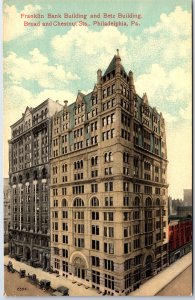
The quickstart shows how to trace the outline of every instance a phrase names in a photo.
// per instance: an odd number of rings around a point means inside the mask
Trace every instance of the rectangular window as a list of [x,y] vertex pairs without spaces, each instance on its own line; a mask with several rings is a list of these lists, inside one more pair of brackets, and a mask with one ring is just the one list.
[[128,196],[124,196],[126,197],[123,197],[123,206],[130,206],[130,200]]
[[98,184],[91,184],[91,192],[93,193],[97,193],[98,191]]
[[91,212],[92,221],[93,220],[99,220],[99,212]]
[[104,236],[107,237],[114,237],[114,227],[104,227]]
[[114,276],[109,275],[105,274],[105,287],[109,288],[113,290],[114,290]]
[[62,218],[63,218],[67,219],[68,217],[68,211],[62,211]]
[[111,260],[104,259],[104,268],[107,270],[114,271],[114,262]]
[[104,221],[113,221],[114,219],[114,213],[112,212],[104,212]]
[[104,251],[105,253],[114,254],[114,243],[104,243]]
[[113,182],[106,182],[105,185],[105,192],[113,191]]
[[92,256],[91,259],[92,263],[92,267],[93,266],[99,267],[100,265],[100,258],[95,256]]
[[62,242],[66,244],[68,244],[68,236],[67,235],[63,235],[63,241]]
[[100,284],[100,272],[92,270],[92,282],[96,284]]
[[68,272],[68,262],[64,261],[62,261],[62,268],[63,272],[69,273]]
[[99,226],[97,225],[92,225],[91,229],[93,230],[91,230],[93,235],[99,235]]
[[100,242],[97,240],[92,240],[92,249],[97,250],[101,249],[100,248]]
[[105,206],[113,206],[113,197],[105,197]]
[[68,231],[68,223],[62,223],[63,226],[62,227],[64,231]]
[[62,256],[66,258],[68,258],[68,250],[66,249],[62,249]]
[[136,249],[140,248],[140,239],[136,239],[133,241],[134,245],[134,249]]

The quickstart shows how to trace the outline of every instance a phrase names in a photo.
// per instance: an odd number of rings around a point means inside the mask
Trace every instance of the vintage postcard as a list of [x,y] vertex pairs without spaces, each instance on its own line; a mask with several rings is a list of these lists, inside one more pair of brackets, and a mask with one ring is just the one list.
[[4,98],[3,102],[4,148],[3,166],[4,172],[4,295],[9,296],[192,296],[192,2],[188,0],[74,0],[4,0],[2,5],[3,15],[3,76]]

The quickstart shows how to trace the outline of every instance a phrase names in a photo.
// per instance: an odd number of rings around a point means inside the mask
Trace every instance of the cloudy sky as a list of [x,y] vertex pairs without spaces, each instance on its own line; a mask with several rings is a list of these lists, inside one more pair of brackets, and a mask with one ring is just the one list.
[[[26,106],[35,106],[48,98],[62,102],[67,98],[71,104],[75,99],[78,91],[88,92],[92,89],[96,80],[96,72],[100,67],[104,72],[118,48],[122,59],[122,63],[127,71],[134,71],[136,90],[141,97],[146,91],[150,104],[163,113],[166,121],[169,168],[168,169],[169,194],[173,197],[183,198],[183,188],[191,188],[192,167],[191,152],[192,145],[191,136],[192,124],[191,117],[192,111],[191,107],[192,101],[191,89],[192,85],[191,72],[191,1],[185,0],[135,0],[95,0],[91,1],[85,0],[46,0],[21,1],[5,0],[3,5],[4,15],[4,162],[4,176],[8,177],[8,147],[7,142],[10,137],[9,126],[17,120],[25,110]],[[24,27],[20,14],[44,14],[46,18],[47,13],[58,14],[71,13],[90,14],[107,13],[111,14],[126,13],[141,14],[140,26],[114,27],[99,27],[95,26],[81,27],[59,27],[55,26],[49,27]],[[60,22],[68,20],[61,18]],[[46,19],[40,21],[51,21]],[[119,21],[130,21],[125,19]],[[113,21],[118,19],[109,19]]]

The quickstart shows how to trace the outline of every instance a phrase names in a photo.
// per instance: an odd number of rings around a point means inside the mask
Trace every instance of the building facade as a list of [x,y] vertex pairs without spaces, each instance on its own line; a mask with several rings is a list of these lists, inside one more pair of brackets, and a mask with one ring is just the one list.
[[172,216],[170,217],[169,228],[169,249],[170,263],[172,263],[178,259],[192,250],[192,218],[188,217],[189,218],[176,216]]
[[49,180],[50,176],[49,161],[51,138],[51,126],[50,121],[53,114],[62,107],[60,104],[48,99],[35,108],[27,107],[21,118],[11,126],[11,139],[9,142],[9,178],[11,190],[11,218],[9,239],[9,251],[11,256],[35,266],[40,266],[48,270],[50,266],[50,201]]
[[3,185],[4,193],[4,243],[8,243],[9,233],[9,229],[11,216],[10,201],[11,200],[10,193],[9,179],[8,178],[4,178],[4,187]]
[[184,205],[187,206],[192,206],[192,189],[184,189]]
[[96,288],[106,294],[117,295],[124,295],[136,289],[142,283],[168,265],[168,225],[167,162],[165,123],[162,114],[157,112],[156,108],[149,106],[147,96],[139,97],[135,90],[133,74],[131,71],[127,74],[121,63],[119,51],[113,58],[104,74],[101,70],[97,70],[97,81],[92,92],[86,95],[79,92],[75,102],[68,106],[66,100],[63,109],[52,117],[52,138],[50,167],[51,173],[50,199],[51,217],[51,265],[59,274],[88,286]]

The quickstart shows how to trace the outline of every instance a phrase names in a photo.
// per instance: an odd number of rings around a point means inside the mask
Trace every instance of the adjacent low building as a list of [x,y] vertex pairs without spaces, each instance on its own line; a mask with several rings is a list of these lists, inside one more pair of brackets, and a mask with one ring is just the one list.
[[97,70],[97,82],[90,94],[85,95],[79,91],[75,102],[69,105],[65,102],[64,107],[52,117],[52,138],[50,168],[51,247],[51,267],[61,275],[99,290],[105,294],[116,295],[124,295],[136,289],[141,284],[157,273],[168,265],[168,226],[167,161],[165,121],[161,113],[157,112],[156,108],[150,106],[146,94],[141,97],[136,93],[132,71],[126,73],[121,61],[118,51],[103,74],[101,70]]
[[170,263],[172,263],[178,259],[192,250],[192,219],[193,218],[189,217],[170,216],[169,219],[169,249]]

